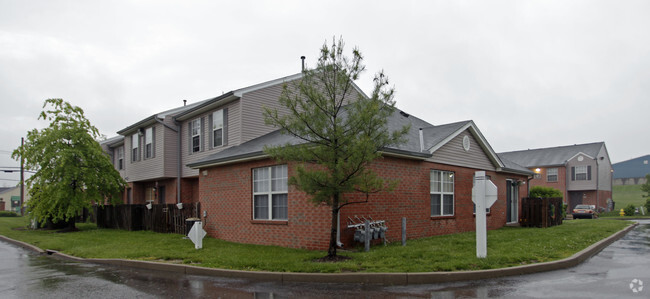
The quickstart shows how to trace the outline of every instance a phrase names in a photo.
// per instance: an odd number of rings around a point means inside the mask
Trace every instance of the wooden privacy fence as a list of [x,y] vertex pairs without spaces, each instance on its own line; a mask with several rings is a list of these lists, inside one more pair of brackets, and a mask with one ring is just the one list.
[[152,208],[148,209],[145,205],[106,205],[102,207],[94,206],[97,226],[103,228],[123,229],[132,231],[139,230],[149,230],[162,233],[169,233],[186,234],[187,230],[186,223],[187,218],[200,218],[200,203],[191,203],[189,204],[183,203],[183,209],[178,209],[176,204],[151,204]]
[[563,212],[563,203],[562,198],[522,198],[522,214],[520,218],[520,225],[524,227],[542,227],[544,228],[562,224]]

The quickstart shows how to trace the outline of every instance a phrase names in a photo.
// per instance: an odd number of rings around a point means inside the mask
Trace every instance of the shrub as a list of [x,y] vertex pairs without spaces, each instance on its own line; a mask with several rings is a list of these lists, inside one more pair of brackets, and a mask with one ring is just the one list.
[[530,197],[533,198],[558,198],[556,197],[562,198],[563,196],[561,191],[557,189],[551,187],[537,186],[533,186],[530,190]]
[[18,214],[16,212],[10,211],[0,211],[0,217],[18,217]]
[[625,215],[628,216],[633,216],[635,213],[635,209],[636,209],[634,205],[632,204],[630,204],[624,208]]
[[646,211],[650,212],[650,197],[646,199],[645,206]]

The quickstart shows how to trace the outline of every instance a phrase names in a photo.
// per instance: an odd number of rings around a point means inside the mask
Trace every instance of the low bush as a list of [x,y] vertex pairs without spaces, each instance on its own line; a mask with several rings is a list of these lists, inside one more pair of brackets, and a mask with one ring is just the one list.
[[631,204],[630,204],[624,208],[624,212],[626,216],[634,216],[635,212],[635,206]]
[[19,215],[15,212],[11,211],[0,211],[0,217],[16,217]]
[[557,189],[551,187],[537,186],[533,186],[530,190],[530,197],[533,198],[562,198],[563,196],[561,191]]

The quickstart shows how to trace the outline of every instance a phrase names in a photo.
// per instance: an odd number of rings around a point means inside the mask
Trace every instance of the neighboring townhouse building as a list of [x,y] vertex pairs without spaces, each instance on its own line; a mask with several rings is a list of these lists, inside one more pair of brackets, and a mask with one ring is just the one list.
[[612,177],[613,168],[604,142],[526,150],[500,153],[499,156],[523,166],[536,173],[534,177],[530,182],[528,186],[545,186],[559,189],[564,195],[564,201],[568,206],[568,210],[572,210],[577,204],[585,204],[594,205],[600,210],[608,210],[608,204],[612,199]]
[[[509,161],[505,163],[496,154],[472,121],[436,126],[398,110],[389,119],[387,128],[391,131],[411,123],[406,143],[397,147],[383,149],[383,158],[372,163],[371,167],[382,177],[401,181],[395,190],[371,195],[367,203],[349,205],[340,210],[339,221],[340,245],[346,247],[354,246],[353,237],[354,229],[347,229],[347,219],[362,215],[378,220],[385,220],[388,227],[387,236],[389,241],[401,239],[401,217],[407,217],[407,235],[410,239],[475,230],[474,205],[471,199],[475,171],[486,171],[488,176],[498,187],[498,199],[488,212],[488,229],[495,229],[510,223],[518,223],[521,197],[526,196],[526,182],[534,173]],[[205,216],[205,229],[211,237],[237,242],[323,250],[328,247],[332,208],[322,204],[314,204],[306,194],[288,185],[288,178],[295,173],[295,163],[282,163],[269,158],[263,151],[264,145],[298,144],[297,139],[266,128],[269,133],[217,152],[204,156],[187,165],[199,175],[199,200]],[[364,201],[366,196],[351,193],[347,198]]]
[[[217,97],[158,113],[118,131],[119,136],[103,141],[102,145],[113,161],[115,167],[129,184],[123,198],[126,204],[162,203],[191,203],[199,201],[199,171],[185,166],[205,157],[271,132],[273,128],[266,126],[262,115],[263,107],[280,108],[278,100],[284,84],[302,78],[302,73],[231,91]],[[361,90],[355,85],[355,94]]]
[[613,176],[614,180],[614,185],[641,185],[647,183],[646,175],[650,173],[650,155],[646,155],[644,156],[616,163],[612,165],[614,170]]

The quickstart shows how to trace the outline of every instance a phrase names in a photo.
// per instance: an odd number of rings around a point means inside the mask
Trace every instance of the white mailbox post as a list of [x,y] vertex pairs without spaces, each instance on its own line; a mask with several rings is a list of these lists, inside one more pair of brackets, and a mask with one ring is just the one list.
[[196,221],[192,227],[188,235],[190,239],[195,245],[195,249],[201,249],[202,247],[202,241],[206,234],[207,234],[205,230],[202,227],[202,222],[200,221]]
[[487,234],[486,209],[491,207],[497,199],[497,189],[496,185],[486,178],[485,171],[475,171],[474,186],[472,190],[472,200],[475,205],[476,241],[476,253],[478,258],[485,258],[487,255]]

